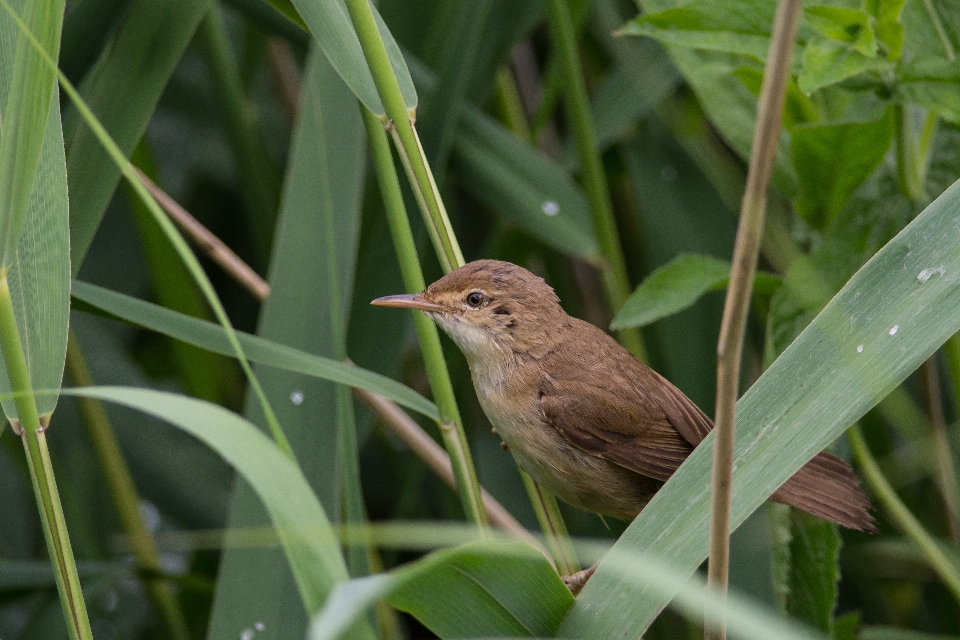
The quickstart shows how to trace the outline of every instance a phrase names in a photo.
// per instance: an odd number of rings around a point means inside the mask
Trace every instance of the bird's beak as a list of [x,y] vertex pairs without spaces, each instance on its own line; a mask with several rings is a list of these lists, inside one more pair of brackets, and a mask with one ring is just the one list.
[[425,311],[443,311],[444,307],[435,303],[426,300],[423,295],[419,294],[406,294],[386,296],[373,300],[371,304],[377,306],[418,309]]

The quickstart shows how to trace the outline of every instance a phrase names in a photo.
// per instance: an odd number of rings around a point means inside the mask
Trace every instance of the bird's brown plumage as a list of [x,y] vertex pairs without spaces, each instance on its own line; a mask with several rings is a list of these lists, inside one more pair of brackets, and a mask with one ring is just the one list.
[[[713,427],[713,422],[675,386],[634,357],[603,331],[565,313],[552,289],[542,279],[516,265],[498,261],[474,261],[440,279],[419,296],[422,303],[402,305],[423,308],[456,341],[467,357],[481,406],[522,467],[549,490],[576,507],[624,519],[633,519]],[[867,531],[875,531],[868,500],[848,464],[829,453],[817,454],[770,497],[847,527]],[[477,292],[483,303],[474,307],[467,298]]]

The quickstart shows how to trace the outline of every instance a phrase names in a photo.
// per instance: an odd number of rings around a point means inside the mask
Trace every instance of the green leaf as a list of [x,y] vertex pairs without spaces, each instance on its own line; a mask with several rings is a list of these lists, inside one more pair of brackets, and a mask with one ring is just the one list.
[[[293,4],[308,27],[327,58],[346,84],[361,102],[376,115],[383,116],[385,112],[354,28],[343,0],[292,0]],[[417,95],[408,69],[398,45],[374,5],[370,5],[389,57],[394,75],[399,83],[407,110],[416,109]]]
[[464,186],[475,196],[508,220],[549,245],[565,253],[588,260],[598,259],[599,251],[585,196],[560,166],[479,112],[462,119],[460,124],[461,132],[455,144],[457,168]]
[[345,583],[333,594],[324,610],[313,619],[310,635],[311,640],[334,639],[366,609],[379,599],[385,599],[393,606],[414,616],[441,638],[504,637],[552,637],[574,599],[547,559],[538,551],[521,542],[483,541],[433,553],[422,560],[391,572]]
[[[816,122],[821,119],[818,107],[811,99],[800,90],[795,80],[791,77],[788,82],[783,114],[783,127],[789,131],[799,124]],[[762,84],[763,70],[752,67],[742,67],[735,70],[734,74],[754,96],[759,97]]]
[[[887,394],[960,327],[960,255],[956,250],[960,229],[960,183],[955,183],[877,254],[838,293],[811,324],[738,402],[736,458],[731,524],[735,528],[802,465]],[[605,557],[564,621],[558,635],[569,638],[608,638],[614,635],[638,637],[671,597],[654,586],[629,579],[617,565],[630,550],[641,548],[676,565],[679,577],[693,573],[707,555],[709,522],[709,484],[711,445],[698,447],[643,511]],[[935,276],[923,277],[927,269],[935,269]]]
[[[12,8],[7,4],[0,13],[0,80],[0,182],[0,268],[7,270],[12,264],[29,206],[46,138],[50,135],[49,118],[52,103],[57,100],[55,75],[9,14]],[[64,10],[64,0],[26,0],[21,16],[26,27],[36,38],[45,51],[55,59],[59,49],[61,28]]]
[[[631,295],[611,323],[611,329],[615,330],[626,327],[645,326],[690,307],[704,294],[710,291],[724,289],[729,282],[730,262],[711,257],[695,254],[680,254],[669,263],[660,267],[643,281]],[[771,296],[780,286],[780,278],[768,273],[759,272],[755,275],[754,292]]]
[[[292,142],[269,272],[271,291],[262,308],[258,330],[259,337],[341,362],[346,359],[347,304],[352,289],[361,198],[365,172],[364,151],[365,143],[357,101],[317,46],[312,48],[303,79],[303,100]],[[257,373],[312,489],[332,522],[361,526],[364,522],[352,397],[347,387],[291,371],[273,369]],[[291,616],[285,596],[293,587],[283,559],[270,549],[230,548],[222,556],[210,626],[210,638],[236,638],[241,621],[254,613],[266,628],[260,639],[304,636],[308,621],[304,616]],[[262,526],[269,519],[247,486],[239,485],[234,492],[228,524],[230,529]],[[350,545],[346,559],[351,575],[366,575],[367,550],[361,545]],[[247,414],[253,421],[262,422],[256,407],[248,403]]]
[[652,37],[666,44],[712,51],[746,55],[761,61],[766,59],[774,13],[775,3],[758,0],[736,0],[732,2],[719,3],[708,0],[696,0],[681,6],[643,15],[625,24],[621,32],[626,35],[638,35]]
[[[418,393],[387,377],[328,358],[318,356],[249,334],[238,332],[238,337],[248,358],[254,362],[365,389],[388,397],[399,404],[435,420],[440,420],[436,406]],[[233,351],[221,326],[213,323],[186,316],[140,300],[80,281],[74,281],[72,291],[73,298],[131,323],[136,324],[217,353],[233,356]]]
[[[50,73],[36,71],[33,59],[19,48],[24,44],[33,51],[25,37],[18,43],[19,28],[4,8],[0,8],[0,78],[12,79],[13,84],[0,83],[0,107],[3,141],[17,141],[18,146],[9,160],[13,165],[4,167],[0,172],[12,170],[16,186],[1,195],[8,214],[20,217],[19,223],[7,218],[6,234],[17,234],[11,254],[4,258],[9,274],[10,290],[33,389],[59,389],[63,372],[69,317],[70,264],[66,175],[58,96],[53,89],[55,80]],[[38,413],[43,417],[52,413],[57,403],[55,393],[36,396]],[[28,79],[25,86],[13,67],[16,50],[18,64],[26,64],[40,77]],[[60,16],[47,16],[53,25],[43,24],[42,29],[56,29],[56,33],[36,33],[59,43]],[[0,393],[9,393],[11,389],[4,359],[0,353]],[[32,2],[26,13],[37,19],[52,7]],[[5,416],[16,419],[17,411],[12,398],[2,402]],[[15,114],[16,108],[36,108],[37,113]],[[12,92],[40,92],[31,98]],[[45,101],[41,109],[33,102],[39,98]],[[49,87],[35,85],[40,79]],[[19,207],[19,214],[9,207]],[[39,124],[39,131],[31,131]]]
[[857,636],[858,640],[960,640],[960,636],[954,635],[945,635],[928,633],[897,627],[875,625],[877,626],[866,626],[862,628]]
[[494,3],[490,0],[479,0],[467,3],[454,13],[444,34],[436,60],[436,79],[432,90],[420,102],[417,115],[418,121],[418,135],[427,158],[435,173],[435,179],[438,183],[443,184],[449,157],[464,107],[468,104],[470,91],[479,79],[480,52],[484,44],[488,24]]
[[[146,421],[140,414],[115,407],[106,407],[111,422],[140,496],[157,507],[161,513],[174,515],[178,523],[188,529],[219,529],[223,527],[229,506],[226,501],[235,482],[234,472],[211,449],[182,431],[172,428],[157,428],[157,421]],[[127,332],[121,326],[111,327],[101,318],[82,313],[71,315],[71,330],[78,337],[94,380],[100,385],[149,387],[152,381],[128,350]],[[95,470],[97,462],[75,398],[66,396],[56,416],[57,439],[50,439],[59,462],[72,470],[83,464]],[[115,526],[109,522],[100,522],[96,531],[102,532],[97,541],[97,549],[105,537],[116,532]],[[103,503],[102,485],[90,490],[90,508]],[[176,452],[176,455],[158,455],[158,452]],[[74,457],[84,458],[74,463]]]
[[877,56],[878,48],[877,41],[872,26],[871,16],[862,10],[844,7],[822,6],[808,6],[804,11],[808,22],[826,37],[846,45],[852,50],[856,51],[867,57]]
[[877,38],[886,48],[884,55],[888,60],[895,61],[901,57],[904,43],[904,28],[900,18],[907,0],[865,0],[864,5],[865,10],[875,18],[876,22],[874,29]]
[[836,525],[794,509],[791,511],[792,531],[790,546],[791,569],[790,574],[790,589],[787,598],[787,611],[794,618],[804,621],[827,634],[833,634],[833,613],[836,606],[838,594],[840,537]]
[[891,68],[891,63],[881,58],[865,55],[859,51],[845,44],[830,40],[816,40],[807,44],[803,51],[802,68],[797,80],[800,90],[808,95],[820,88],[835,84],[863,72],[870,71],[882,71]]
[[[696,94],[711,124],[743,160],[749,159],[753,136],[757,105],[757,99],[734,75],[735,70],[744,66],[746,60],[740,55],[722,55],[706,46],[697,49],[665,42],[673,62]],[[737,0],[728,4],[719,4],[707,0],[678,7],[704,12],[703,24],[709,38],[711,25],[723,29],[725,15],[716,15],[729,12],[733,31],[725,32],[733,43],[732,49],[736,49],[742,35],[745,42],[753,40],[750,50],[754,59],[765,59],[775,4],[761,0]],[[774,184],[791,198],[797,190],[797,180],[789,161],[789,135],[784,131],[777,149],[773,173]],[[663,11],[664,1],[640,0],[641,7],[650,15]],[[745,29],[747,33],[741,34],[735,28]],[[761,35],[764,39],[764,45],[759,40]]]
[[88,387],[64,390],[68,394],[100,399],[129,407],[164,420],[198,438],[219,453],[254,489],[266,508],[294,573],[303,603],[308,612],[318,611],[335,585],[348,579],[338,541],[322,508],[296,463],[281,452],[274,443],[255,426],[241,417],[211,403],[170,393],[144,389],[117,387]]
[[[585,195],[559,163],[519,139],[476,107],[465,105],[459,121],[453,152],[453,159],[460,183],[477,198],[528,233],[560,251],[589,260],[597,259],[599,248]],[[436,80],[423,63],[411,58],[410,65],[419,86],[426,91],[431,91]]]
[[859,611],[854,611],[838,617],[834,621],[833,638],[836,640],[860,640],[861,615]]
[[[311,626],[310,640],[333,640],[379,598],[397,606],[409,598],[421,601],[410,611],[443,638],[477,637],[490,627],[497,636],[530,637],[540,625],[548,633],[538,633],[536,637],[553,637],[553,629],[572,599],[566,588],[558,589],[556,573],[537,552],[517,542],[483,541],[432,554],[423,560],[391,572],[341,584],[331,596],[323,611],[315,617]],[[672,566],[641,552],[623,553],[614,570],[629,580],[639,581],[665,593],[676,594],[671,605],[697,624],[701,624],[705,613],[713,618],[723,610],[731,636],[748,640],[768,640],[771,636],[784,640],[826,640],[824,636],[765,610],[733,590],[723,599],[707,588],[701,579],[682,576]],[[479,596],[485,607],[474,607],[469,613],[485,616],[483,621],[471,625],[462,610],[472,601],[469,594],[486,587]],[[578,549],[595,559],[607,551],[607,545],[579,542]]]
[[889,109],[880,120],[873,122],[798,126],[792,132],[792,156],[794,168],[800,180],[800,195],[796,202],[797,211],[813,228],[822,229],[834,219],[853,193],[881,163],[893,139],[893,114]]
[[934,58],[918,59],[904,65],[900,72],[894,94],[895,99],[902,102],[921,106],[940,115],[951,122],[960,123],[960,92],[957,88],[960,83],[960,61],[951,62]]
[[[84,99],[125,155],[129,157],[141,137],[167,83],[210,4],[210,0],[133,0],[112,40],[81,86]],[[120,169],[75,108],[65,115],[64,129],[67,146],[67,172],[69,184],[71,249],[73,274],[77,274],[119,180]]]
[[611,329],[616,330],[627,327],[644,326],[691,306],[706,292],[724,287],[729,280],[730,262],[707,256],[691,254],[681,254],[669,263],[659,268],[644,280],[626,301],[611,323]]

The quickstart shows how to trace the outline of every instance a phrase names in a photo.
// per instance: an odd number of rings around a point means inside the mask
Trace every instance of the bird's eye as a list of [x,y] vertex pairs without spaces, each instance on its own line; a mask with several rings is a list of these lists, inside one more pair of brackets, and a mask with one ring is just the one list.
[[485,299],[485,297],[481,292],[475,291],[468,294],[466,298],[466,301],[469,306],[476,308],[481,306]]

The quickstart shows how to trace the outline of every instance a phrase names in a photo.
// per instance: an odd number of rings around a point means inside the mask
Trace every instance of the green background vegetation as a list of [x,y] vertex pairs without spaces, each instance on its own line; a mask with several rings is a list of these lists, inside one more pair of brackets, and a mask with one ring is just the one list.
[[[576,604],[543,556],[522,543],[481,540],[459,497],[339,382],[374,390],[398,402],[439,442],[437,419],[452,414],[423,364],[410,313],[368,306],[373,297],[407,291],[395,243],[361,110],[387,111],[351,34],[350,13],[333,0],[79,0],[63,3],[7,0],[0,15],[0,225],[12,302],[41,416],[54,410],[46,440],[95,638],[226,638],[379,637],[592,637],[698,638],[700,616],[718,605],[690,576],[706,557],[709,451],[700,450],[631,526],[560,506],[582,564],[591,563],[619,539]],[[786,106],[745,349],[733,515],[730,630],[735,637],[912,639],[960,637],[960,529],[956,479],[960,358],[960,186],[960,9],[948,0],[845,0],[805,5]],[[622,2],[384,0],[376,6],[397,46],[389,45],[408,108],[415,106],[417,132],[465,259],[496,258],[522,264],[547,278],[571,314],[619,331],[616,335],[712,415],[719,322],[775,2],[759,0],[654,1]],[[0,639],[69,638],[20,437],[5,427],[0,434]],[[197,283],[195,266],[127,181],[94,130],[27,44],[9,10],[26,20],[125,156],[259,272],[272,288],[262,302],[204,256],[199,259],[214,288]],[[864,475],[882,533],[870,537],[761,502],[813,453],[829,445]],[[502,451],[475,399],[465,361],[451,342],[441,340],[478,480],[530,531],[540,529],[513,459]],[[399,159],[393,155],[426,283],[444,272]],[[239,335],[269,406],[257,399],[205,294],[214,291]],[[56,398],[70,328],[65,387],[103,385],[95,391]],[[612,250],[621,254],[633,296],[624,303]],[[596,220],[605,207],[615,216],[615,242]],[[329,523],[352,525],[338,546]],[[579,97],[569,74],[580,72],[588,94]],[[7,395],[5,415],[19,413]]]

